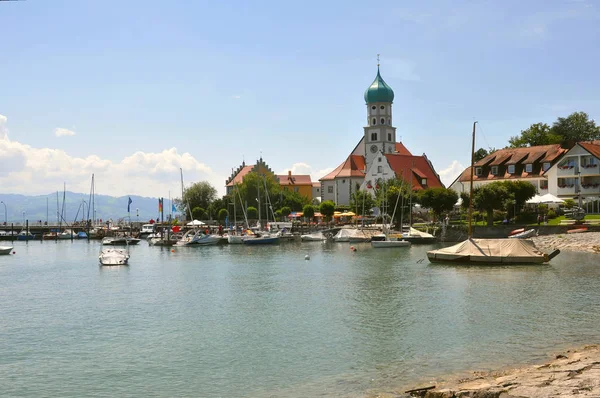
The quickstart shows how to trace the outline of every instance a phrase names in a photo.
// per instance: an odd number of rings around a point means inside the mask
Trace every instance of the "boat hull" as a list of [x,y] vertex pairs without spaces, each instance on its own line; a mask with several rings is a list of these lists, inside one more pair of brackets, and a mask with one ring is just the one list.
[[7,246],[0,246],[0,255],[9,255],[13,249],[13,247]]
[[401,240],[387,240],[381,241],[371,241],[371,244],[373,248],[389,248],[406,247],[410,247],[411,243],[407,241]]
[[105,266],[109,266],[128,265],[129,255],[126,250],[122,249],[103,249],[99,256],[99,261],[101,265]]
[[245,236],[239,235],[229,235],[227,238],[228,243],[231,244],[243,244]]
[[261,238],[263,237],[259,237],[257,238],[252,238],[246,239],[244,240],[244,244],[251,245],[256,245],[273,244],[277,244],[281,241],[279,237],[269,237]]

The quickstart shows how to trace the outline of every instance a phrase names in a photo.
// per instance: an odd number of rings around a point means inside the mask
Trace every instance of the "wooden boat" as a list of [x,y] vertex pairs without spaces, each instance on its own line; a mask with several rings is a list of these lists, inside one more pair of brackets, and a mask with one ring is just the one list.
[[534,229],[531,229],[524,231],[514,234],[508,236],[508,238],[522,239],[526,239],[536,235],[536,230]]
[[0,255],[9,255],[13,249],[13,247],[11,246],[0,246]]
[[567,233],[571,234],[574,233],[581,233],[589,231],[587,227],[580,227],[582,228],[572,229],[567,231]]
[[128,265],[128,261],[130,257],[128,250],[124,249],[110,248],[105,248],[100,251],[99,258],[100,264],[105,266]]

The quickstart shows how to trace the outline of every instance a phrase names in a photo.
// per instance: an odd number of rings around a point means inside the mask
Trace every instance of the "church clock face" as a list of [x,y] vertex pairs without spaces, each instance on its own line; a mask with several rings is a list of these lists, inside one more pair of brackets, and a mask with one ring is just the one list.
[[370,149],[372,153],[376,153],[378,148],[377,147],[376,145],[372,145],[370,148]]

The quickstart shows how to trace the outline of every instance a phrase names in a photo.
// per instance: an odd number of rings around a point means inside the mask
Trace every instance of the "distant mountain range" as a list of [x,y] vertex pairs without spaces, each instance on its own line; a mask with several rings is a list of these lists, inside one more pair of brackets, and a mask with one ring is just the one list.
[[[31,223],[41,220],[45,222],[48,216],[49,223],[53,224],[57,222],[57,193],[46,195],[30,196],[15,194],[0,194],[0,200],[6,204],[6,212],[8,223],[22,223],[24,218]],[[115,197],[104,195],[95,195],[95,202],[96,218],[105,220],[110,219],[116,220],[128,217],[128,198],[131,197],[132,202],[130,208],[131,220],[144,222],[158,217],[158,198],[152,198],[133,195],[129,196]],[[72,223],[77,215],[77,220],[87,219],[89,194],[76,193],[66,191],[65,196],[65,209],[63,217],[68,223]],[[170,211],[171,205],[165,197],[164,202],[164,212],[165,220]],[[0,202],[0,225],[5,221],[5,207]],[[58,212],[62,212],[63,192],[58,192]],[[88,218],[94,218],[91,209]]]

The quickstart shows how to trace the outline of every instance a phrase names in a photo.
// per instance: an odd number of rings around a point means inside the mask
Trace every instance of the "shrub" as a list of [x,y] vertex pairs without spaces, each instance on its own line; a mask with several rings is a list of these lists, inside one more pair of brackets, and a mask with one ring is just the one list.
[[553,219],[557,217],[557,214],[555,210],[551,209],[549,210],[548,210],[547,214],[547,218],[549,219]]

